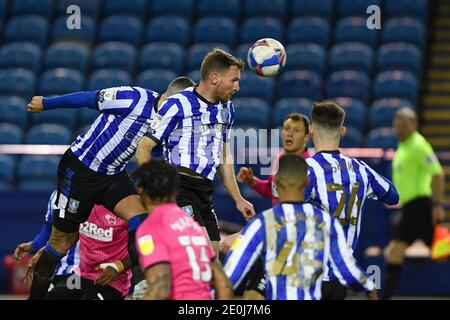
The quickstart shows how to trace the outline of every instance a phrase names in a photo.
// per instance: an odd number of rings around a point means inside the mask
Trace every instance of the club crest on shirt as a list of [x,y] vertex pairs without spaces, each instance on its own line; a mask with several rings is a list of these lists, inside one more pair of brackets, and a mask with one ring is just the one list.
[[225,108],[223,108],[220,112],[221,118],[223,123],[224,122],[228,122],[229,114],[229,110]]
[[192,205],[187,205],[189,206],[185,206],[181,208],[188,216],[193,217],[194,215],[193,209]]
[[103,89],[105,90],[101,90],[99,93],[98,101],[101,103],[105,101],[109,101],[116,100],[117,89]]
[[154,250],[154,244],[153,239],[151,235],[144,235],[138,239],[138,243],[140,251],[143,255],[150,255]]
[[108,224],[112,225],[116,225],[117,221],[115,216],[108,213],[108,214],[105,215],[105,219],[108,223]]
[[68,211],[71,213],[76,213],[80,203],[80,201],[70,198],[68,206]]

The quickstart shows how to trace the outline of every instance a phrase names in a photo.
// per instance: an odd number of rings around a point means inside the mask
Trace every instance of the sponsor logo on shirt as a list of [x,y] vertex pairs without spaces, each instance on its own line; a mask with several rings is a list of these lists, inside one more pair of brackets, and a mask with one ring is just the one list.
[[105,242],[111,242],[113,239],[113,227],[111,227],[107,229],[100,228],[95,224],[87,221],[81,224],[80,223],[80,228],[79,230],[80,234],[81,234],[90,238]]
[[144,235],[138,239],[138,243],[140,251],[143,255],[150,255],[154,250],[154,243],[151,235]]

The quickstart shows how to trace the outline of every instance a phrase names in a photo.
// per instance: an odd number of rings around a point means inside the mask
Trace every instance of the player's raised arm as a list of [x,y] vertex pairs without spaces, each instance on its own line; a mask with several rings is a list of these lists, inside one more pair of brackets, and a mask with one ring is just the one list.
[[41,96],[34,96],[28,105],[28,111],[34,113],[42,112],[43,111],[61,108],[80,108],[85,107],[93,109],[98,110],[96,97],[97,95],[97,91],[84,91],[82,92],[78,92],[65,95],[48,98]]

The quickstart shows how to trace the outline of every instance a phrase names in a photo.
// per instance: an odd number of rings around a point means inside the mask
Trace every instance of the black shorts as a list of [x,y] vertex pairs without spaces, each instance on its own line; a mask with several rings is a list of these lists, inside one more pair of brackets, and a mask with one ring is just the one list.
[[244,291],[253,290],[257,292],[264,297],[266,297],[266,274],[263,266],[263,262],[261,258],[258,258],[254,263],[248,273],[246,277],[246,281]]
[[176,199],[177,203],[186,213],[194,218],[200,225],[205,227],[211,241],[220,241],[220,236],[218,221],[215,212],[212,198],[213,192],[213,182],[206,179],[190,177],[180,173],[180,182],[179,193]]
[[62,279],[55,285],[53,289],[48,292],[46,299],[49,300],[124,300],[120,292],[114,288],[110,286],[105,286],[95,285],[93,281],[84,278],[80,278],[79,286],[75,285],[70,289],[68,285],[70,281],[69,277],[65,279]]
[[68,149],[64,154],[59,163],[57,176],[58,190],[54,205],[55,208],[53,225],[62,232],[71,233],[78,231],[80,223],[85,222],[88,218],[94,205],[98,204],[102,205],[112,212],[117,204],[123,199],[130,195],[137,194],[135,187],[127,173],[123,171],[115,175],[100,174],[88,168]]
[[405,204],[402,209],[402,215],[399,223],[396,227],[394,232],[393,239],[406,242],[408,245],[419,239],[423,240],[428,246],[431,246],[433,237],[433,231],[434,229],[432,221],[432,200],[428,197],[419,197]]
[[328,281],[322,281],[321,293],[322,297],[321,300],[344,300],[347,294],[347,287],[346,287],[339,282],[339,280],[335,279],[334,280]]

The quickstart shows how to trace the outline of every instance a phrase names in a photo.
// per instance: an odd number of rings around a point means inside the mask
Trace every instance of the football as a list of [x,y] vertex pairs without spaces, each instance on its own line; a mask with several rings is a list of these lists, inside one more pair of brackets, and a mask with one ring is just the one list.
[[277,75],[282,69],[286,63],[286,54],[284,46],[278,41],[274,39],[270,38],[264,38],[255,42],[251,47],[248,52],[247,57],[247,61],[249,66],[252,71],[261,76],[267,77],[271,77]]

